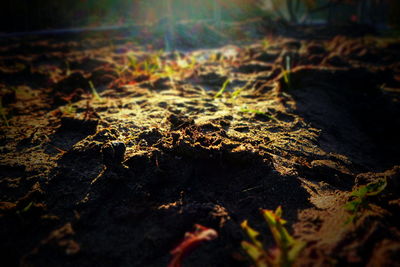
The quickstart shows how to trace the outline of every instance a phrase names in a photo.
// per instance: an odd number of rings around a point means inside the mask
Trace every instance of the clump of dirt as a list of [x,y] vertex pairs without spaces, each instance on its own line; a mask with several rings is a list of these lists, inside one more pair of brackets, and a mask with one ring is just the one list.
[[[8,266],[66,266],[121,265],[144,266],[166,266],[171,258],[169,253],[196,223],[216,229],[219,238],[201,247],[185,260],[186,266],[250,266],[249,261],[239,245],[246,238],[239,224],[246,219],[263,234],[265,244],[272,245],[273,241],[259,213],[259,209],[274,209],[281,204],[291,233],[308,244],[295,263],[299,265],[369,265],[392,265],[399,261],[400,237],[396,216],[399,211],[399,141],[395,132],[400,126],[400,66],[397,60],[399,41],[379,38],[342,38],[307,40],[278,37],[248,45],[240,44],[180,53],[160,53],[132,45],[128,38],[112,45],[103,39],[63,42],[51,40],[31,44],[22,59],[12,42],[0,49],[0,75],[2,126],[0,133],[0,232],[2,261]],[[352,193],[383,178],[387,184],[381,193],[367,198],[368,205],[359,210],[354,220],[348,223],[352,213],[344,207],[355,197]]]

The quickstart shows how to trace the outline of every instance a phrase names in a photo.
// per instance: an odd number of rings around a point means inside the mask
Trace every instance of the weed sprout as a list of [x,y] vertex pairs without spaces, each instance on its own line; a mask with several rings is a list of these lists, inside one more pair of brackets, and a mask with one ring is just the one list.
[[218,98],[218,97],[222,96],[222,95],[226,89],[228,85],[230,82],[230,81],[228,78],[223,84],[220,90],[215,94],[214,98]]
[[244,107],[240,109],[240,111],[246,113],[250,113],[261,116],[268,118],[274,121],[278,122],[278,121],[274,116],[270,115],[266,112],[264,112],[260,110],[253,109],[249,109],[245,107]]
[[359,217],[361,210],[369,207],[368,198],[370,196],[378,195],[380,193],[386,188],[387,184],[386,179],[380,179],[380,180],[368,184],[359,188],[351,193],[352,200],[345,204],[344,208],[351,214],[347,220],[346,220],[345,224],[352,223]]
[[259,232],[249,226],[246,219],[241,225],[251,241],[242,241],[242,247],[253,261],[256,267],[276,267],[280,266],[288,267],[292,266],[299,254],[303,249],[305,247],[306,243],[302,241],[294,239],[287,231],[283,225],[287,222],[281,218],[282,212],[282,208],[279,206],[275,211],[267,210],[262,210],[262,214],[269,227],[276,244],[276,248],[270,249],[265,249],[262,243],[258,240]]
[[286,67],[283,72],[283,75],[284,81],[288,87],[289,88],[291,88],[291,82],[290,78],[291,68],[291,60],[290,55],[286,55],[285,57],[285,61]]
[[93,95],[97,100],[101,100],[101,98],[96,89],[92,81],[89,81],[89,85],[91,89]]

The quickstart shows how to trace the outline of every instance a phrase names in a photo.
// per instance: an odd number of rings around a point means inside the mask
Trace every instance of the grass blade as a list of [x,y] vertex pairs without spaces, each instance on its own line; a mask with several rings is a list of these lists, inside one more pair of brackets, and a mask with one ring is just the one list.
[[230,81],[228,78],[223,84],[220,90],[215,94],[214,98],[218,98],[218,97],[222,96],[223,92],[225,91],[227,87],[230,82]]
[[89,81],[89,84],[92,91],[93,96],[98,100],[101,100],[101,98],[99,94],[98,94],[96,89],[92,81]]

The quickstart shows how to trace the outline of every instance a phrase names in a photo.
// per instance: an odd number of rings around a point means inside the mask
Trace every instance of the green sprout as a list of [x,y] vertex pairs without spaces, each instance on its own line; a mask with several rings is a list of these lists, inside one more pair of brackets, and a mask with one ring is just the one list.
[[362,210],[369,208],[369,204],[368,197],[377,195],[383,191],[387,187],[387,183],[386,179],[379,179],[378,181],[372,182],[366,185],[359,188],[351,193],[353,199],[345,204],[344,208],[352,214],[349,217],[345,222],[345,224],[351,223],[358,219]]
[[173,77],[175,73],[174,69],[171,66],[167,65],[164,68],[165,73],[166,77],[168,77],[173,88],[176,89],[175,81]]
[[10,126],[7,118],[6,113],[3,107],[2,100],[1,96],[0,98],[0,115],[4,122],[6,126]]
[[138,62],[137,58],[132,54],[130,54],[127,56],[129,63],[130,67],[133,69],[135,69],[136,65],[137,67]]
[[242,241],[242,247],[254,263],[256,267],[288,267],[292,266],[300,253],[305,247],[306,243],[302,241],[294,239],[288,232],[283,225],[287,222],[281,218],[282,212],[282,208],[279,206],[275,211],[267,210],[262,210],[262,214],[269,227],[276,244],[276,248],[270,249],[265,249],[262,243],[258,239],[260,233],[249,226],[246,219],[241,225],[251,241]]
[[222,95],[226,89],[228,85],[230,82],[230,81],[228,78],[223,84],[220,90],[215,94],[214,98],[218,98],[218,97],[222,96]]
[[149,75],[154,74],[160,67],[160,62],[158,58],[155,57],[157,56],[152,56],[151,58],[147,59],[143,62],[143,71]]
[[150,64],[148,60],[145,60],[143,64],[144,71],[147,73],[151,73],[153,70],[154,69],[155,69],[154,65],[151,64],[151,62]]
[[288,86],[290,89],[290,75],[289,71],[285,70],[283,72],[283,77],[285,82]]
[[116,65],[114,68],[114,69],[116,72],[119,78],[123,77],[122,76],[122,74],[124,74],[129,68],[129,66],[125,65]]
[[68,78],[71,74],[70,64],[68,60],[65,61],[66,67],[66,75]]
[[17,214],[20,215],[27,212],[28,210],[29,212],[29,209],[33,206],[33,202],[31,201],[30,203],[21,210],[16,211]]
[[148,56],[143,60],[139,62],[138,58],[132,53],[128,54],[127,56],[128,64],[127,64],[116,66],[116,70],[118,74],[118,75],[121,79],[122,74],[123,74],[131,68],[134,75],[138,75],[142,74],[150,76],[154,75],[155,73],[161,69],[162,63],[161,58],[160,58],[163,52],[161,50],[157,52],[152,54]]
[[241,93],[245,88],[246,87],[240,87],[238,88],[232,92],[231,98],[234,99],[236,99]]
[[[256,78],[251,78],[251,79],[247,81],[245,85],[241,87],[236,87],[234,91],[232,92],[231,97],[232,100],[236,99],[245,89],[250,87],[251,83],[253,83],[255,79]],[[254,90],[254,85],[253,88]]]
[[284,81],[289,89],[291,88],[291,81],[290,77],[291,71],[291,63],[290,61],[291,59],[289,55],[286,55],[285,59],[286,67],[283,71],[283,75]]
[[269,48],[270,44],[269,40],[265,39],[263,39],[261,43],[262,45],[263,50],[267,50]]
[[98,100],[101,100],[101,98],[96,89],[92,81],[90,79],[89,84],[92,91],[93,96]]
[[64,113],[67,114],[72,114],[76,113],[76,109],[72,104],[71,102],[67,102],[69,103],[64,107],[59,109]]
[[279,121],[273,116],[268,114],[268,113],[258,110],[245,108],[241,108],[240,111],[243,112],[247,113],[251,113],[261,116],[266,117],[277,122]]
[[162,50],[159,51],[152,54],[142,62],[143,67],[143,71],[149,75],[151,75],[155,73],[156,71],[161,69],[162,63],[161,58],[160,58],[163,52]]

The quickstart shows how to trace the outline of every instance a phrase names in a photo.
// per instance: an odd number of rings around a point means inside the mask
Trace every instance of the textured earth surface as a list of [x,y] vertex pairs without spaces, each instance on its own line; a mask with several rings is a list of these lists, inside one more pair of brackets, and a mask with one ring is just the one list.
[[[207,49],[194,48],[180,52],[166,52],[122,38],[113,39],[99,35],[66,41],[54,38],[10,39],[0,43],[1,130],[0,135],[0,254],[4,266],[166,266],[171,258],[169,253],[197,223],[215,229],[220,237],[205,243],[184,260],[184,266],[251,266],[239,243],[247,238],[239,225],[245,219],[262,234],[266,247],[273,246],[273,240],[258,210],[282,207],[290,234],[307,244],[294,265],[343,265],[393,266],[400,261],[400,231],[397,217],[400,210],[400,146],[398,130],[400,126],[400,40],[374,37],[286,38],[271,35],[261,41],[238,43]],[[355,190],[382,179],[388,183],[383,191],[367,197],[368,205],[353,214],[345,208]]]

